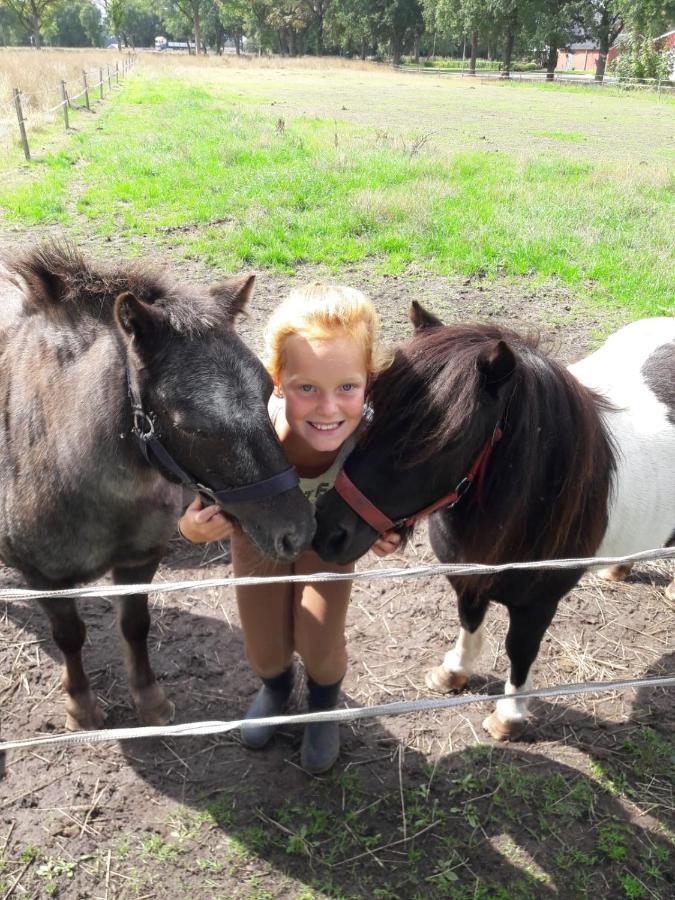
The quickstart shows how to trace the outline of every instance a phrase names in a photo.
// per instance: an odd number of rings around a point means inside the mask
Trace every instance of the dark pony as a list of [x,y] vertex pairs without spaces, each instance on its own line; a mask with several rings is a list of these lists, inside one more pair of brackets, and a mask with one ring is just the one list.
[[[177,284],[168,272],[159,277],[139,265],[95,266],[71,248],[50,244],[8,262],[0,274],[0,504],[0,559],[21,571],[32,588],[63,589],[98,578],[111,569],[115,584],[151,582],[182,508],[182,489],[176,482],[176,471],[191,474],[187,480],[221,493],[223,509],[236,520],[261,551],[272,557],[291,559],[309,545],[314,529],[312,510],[296,486],[254,497],[236,490],[282,477],[288,466],[266,411],[272,384],[261,363],[236,335],[234,324],[247,305],[254,277],[231,279],[207,288]],[[42,600],[56,643],[65,655],[68,728],[99,726],[102,719],[82,666],[81,653],[86,631],[72,598]],[[126,646],[131,691],[142,720],[153,725],[168,722],[174,709],[155,680],[146,651],[149,620],[146,594],[119,600],[119,624]],[[150,465],[146,437],[161,444],[172,463]]]
[[[371,397],[374,415],[364,438],[347,460],[344,473],[382,514],[405,531],[405,520],[444,497],[444,505],[429,518],[432,547],[441,562],[497,563],[594,556],[608,528],[608,512],[616,469],[614,444],[606,423],[614,407],[537,348],[537,342],[495,325],[445,325],[413,303],[414,338],[398,348],[392,365],[374,381]],[[582,569],[505,572],[494,576],[450,577],[458,598],[461,633],[456,647],[446,655],[443,665],[427,674],[427,684],[434,689],[459,689],[465,685],[481,646],[483,618],[491,599],[504,604],[510,613],[506,648],[512,666],[505,693],[514,694],[527,688],[530,669],[559,602],[580,578]],[[317,532],[313,546],[323,558],[344,563],[362,556],[376,539],[378,530],[358,515],[343,490],[328,492],[317,504]],[[503,700],[485,725],[498,739],[517,735],[527,716],[524,700]]]

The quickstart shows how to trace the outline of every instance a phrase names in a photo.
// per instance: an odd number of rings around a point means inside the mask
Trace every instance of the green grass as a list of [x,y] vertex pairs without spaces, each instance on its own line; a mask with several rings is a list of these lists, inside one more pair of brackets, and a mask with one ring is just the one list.
[[29,227],[59,223],[73,231],[107,237],[119,232],[138,252],[149,243],[165,242],[221,268],[266,267],[287,272],[304,263],[323,264],[335,269],[371,257],[388,272],[402,272],[411,262],[438,273],[551,276],[600,301],[617,304],[636,316],[672,313],[675,288],[672,266],[673,246],[674,182],[658,163],[626,172],[625,162],[575,156],[576,144],[587,141],[580,131],[533,130],[530,137],[549,140],[524,152],[439,147],[422,128],[390,132],[332,118],[278,116],[217,85],[194,86],[183,82],[136,80],[98,114],[97,128],[87,128],[65,139],[61,149],[47,154],[29,173],[0,187],[0,206],[7,224]]

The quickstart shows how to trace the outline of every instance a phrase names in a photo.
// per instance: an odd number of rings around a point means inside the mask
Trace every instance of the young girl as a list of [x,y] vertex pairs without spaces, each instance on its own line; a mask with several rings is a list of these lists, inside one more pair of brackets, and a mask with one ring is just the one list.
[[[266,363],[275,385],[269,404],[270,416],[289,461],[297,468],[304,493],[312,503],[333,486],[336,475],[355,442],[355,434],[361,425],[368,382],[383,364],[377,342],[378,320],[373,304],[356,289],[315,284],[296,290],[273,312],[266,331]],[[293,690],[293,653],[302,657],[306,674],[309,711],[334,709],[347,665],[345,622],[351,591],[351,580],[319,583],[276,584],[236,588],[236,593],[248,661],[263,683],[246,714],[246,719],[281,715]],[[198,497],[188,508],[178,524],[184,538],[196,542],[218,540],[230,535],[234,576],[353,572],[354,565],[342,566],[326,563],[309,549],[290,565],[267,560],[215,506],[203,508]],[[336,721],[306,725],[300,757],[304,769],[317,775],[330,769],[339,754],[339,729]],[[271,738],[275,727],[243,725],[240,737],[248,748],[262,748]],[[393,552],[400,543],[400,535],[388,532],[372,548],[379,557]]]

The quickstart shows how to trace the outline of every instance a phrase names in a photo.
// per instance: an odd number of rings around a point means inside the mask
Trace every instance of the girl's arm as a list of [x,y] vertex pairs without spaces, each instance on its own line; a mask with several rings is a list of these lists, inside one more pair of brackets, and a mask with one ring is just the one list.
[[204,508],[201,500],[198,495],[188,507],[178,523],[178,530],[182,537],[191,542],[198,543],[218,541],[230,535],[235,526],[223,515],[218,506],[213,505]]
[[385,557],[394,552],[399,546],[401,542],[401,535],[393,531],[385,533],[379,537],[377,541],[372,545],[371,549],[376,556],[381,557]]

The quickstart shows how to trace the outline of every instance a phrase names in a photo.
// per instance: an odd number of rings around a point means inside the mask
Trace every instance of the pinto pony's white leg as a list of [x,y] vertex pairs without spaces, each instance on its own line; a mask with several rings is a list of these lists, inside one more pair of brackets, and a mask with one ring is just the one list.
[[505,686],[505,697],[497,702],[495,711],[483,721],[483,727],[494,739],[500,741],[517,739],[522,733],[529,719],[529,703],[527,699],[518,697],[519,693],[531,690],[533,686],[529,673],[524,683],[518,689],[508,680]]
[[474,670],[475,663],[482,651],[484,636],[484,627],[482,624],[472,633],[461,626],[458,638],[454,647],[446,653],[442,664],[428,671],[425,676],[425,683],[427,687],[433,690],[446,692],[463,689]]

